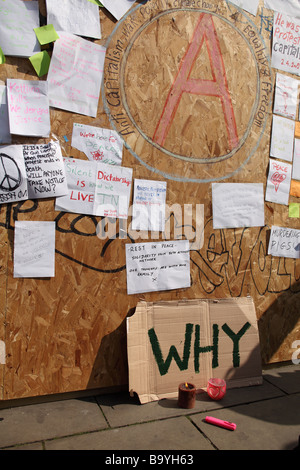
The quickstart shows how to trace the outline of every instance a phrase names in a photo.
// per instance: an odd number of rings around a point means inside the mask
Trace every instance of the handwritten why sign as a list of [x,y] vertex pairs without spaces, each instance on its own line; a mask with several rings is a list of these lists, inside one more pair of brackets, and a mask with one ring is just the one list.
[[127,293],[132,294],[190,287],[190,263],[189,240],[181,240],[162,243],[150,243],[128,244],[126,246]]
[[300,230],[289,228],[285,228],[276,226],[272,226],[268,250],[268,254],[271,255],[280,257],[295,258],[297,259],[300,258]]
[[73,124],[72,140],[71,145],[81,151],[92,161],[97,161],[111,165],[121,165],[122,161],[123,141],[117,132],[113,130],[76,123]]
[[288,205],[290,188],[291,178],[292,165],[288,163],[277,161],[270,159],[269,162],[269,171],[268,175],[266,191],[265,200],[271,202]]
[[28,195],[29,199],[43,198],[50,197],[55,197],[67,194],[68,190],[64,164],[59,143],[52,141],[47,144],[35,145],[23,145],[23,151],[26,171],[28,179]]
[[50,120],[48,94],[48,85],[46,81],[36,81],[12,79],[7,79],[8,105],[9,114],[10,132],[14,134],[30,136],[35,136],[48,137],[50,132]]
[[272,56],[271,66],[280,70],[294,74],[300,75],[300,20],[296,18],[289,16],[279,12],[274,12],[273,31]]
[[49,86],[49,101],[51,106],[67,110],[76,113],[96,117],[97,113],[106,48],[102,46],[69,33],[58,31],[59,38],[55,42],[47,79]]

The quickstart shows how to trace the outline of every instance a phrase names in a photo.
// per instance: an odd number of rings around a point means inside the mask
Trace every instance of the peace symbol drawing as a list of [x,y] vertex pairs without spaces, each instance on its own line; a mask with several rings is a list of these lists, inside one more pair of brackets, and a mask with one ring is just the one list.
[[258,147],[265,130],[272,94],[272,81],[268,49],[256,26],[243,10],[233,6],[230,2],[214,2],[174,0],[150,0],[146,3],[138,5],[120,20],[106,43],[107,48],[102,93],[104,106],[113,127],[122,135],[127,148],[141,164],[150,170],[174,181],[209,182],[231,177],[251,159]]
[[0,191],[14,191],[20,186],[22,181],[21,174],[20,170],[17,164],[13,158],[3,153],[0,153]]

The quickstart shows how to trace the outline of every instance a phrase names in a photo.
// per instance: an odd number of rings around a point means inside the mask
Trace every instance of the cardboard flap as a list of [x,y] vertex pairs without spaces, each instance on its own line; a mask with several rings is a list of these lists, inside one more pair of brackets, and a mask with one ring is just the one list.
[[203,299],[148,303],[139,301],[134,315],[127,319],[127,338],[129,373],[129,390],[138,394],[141,403],[177,396],[179,383],[187,381],[193,383],[198,389],[205,388],[210,377],[218,377],[226,380],[228,388],[262,383],[262,373],[256,313],[253,299],[246,298],[211,300]]

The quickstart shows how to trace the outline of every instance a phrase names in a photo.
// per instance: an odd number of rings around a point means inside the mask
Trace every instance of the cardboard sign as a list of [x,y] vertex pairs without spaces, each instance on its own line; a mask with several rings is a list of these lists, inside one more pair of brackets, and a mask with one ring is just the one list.
[[129,373],[129,390],[138,394],[141,403],[145,403],[163,398],[176,398],[178,394],[178,385],[183,382],[193,383],[197,389],[206,388],[208,379],[214,377],[226,379],[227,389],[250,385],[257,385],[262,383],[261,361],[257,321],[254,303],[251,297],[214,300],[200,299],[149,303],[140,301],[133,316],[127,318],[127,342]]

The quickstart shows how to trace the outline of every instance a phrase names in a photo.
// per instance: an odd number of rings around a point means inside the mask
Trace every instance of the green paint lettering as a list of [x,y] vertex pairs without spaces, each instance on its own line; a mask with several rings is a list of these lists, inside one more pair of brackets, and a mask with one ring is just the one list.
[[199,357],[200,353],[205,353],[213,351],[212,364],[212,368],[218,367],[218,347],[219,333],[219,329],[217,324],[213,324],[213,345],[200,347],[200,325],[196,324],[195,327],[195,331],[194,354],[194,368],[196,373],[199,373]]
[[236,335],[226,323],[222,326],[223,331],[228,335],[233,342],[233,366],[235,367],[239,367],[240,363],[239,344],[239,342],[241,338],[246,332],[250,327],[252,325],[248,322],[247,321]]

